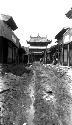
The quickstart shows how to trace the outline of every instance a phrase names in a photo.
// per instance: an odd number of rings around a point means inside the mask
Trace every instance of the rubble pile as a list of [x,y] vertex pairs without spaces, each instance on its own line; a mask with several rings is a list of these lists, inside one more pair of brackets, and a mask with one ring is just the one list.
[[[5,66],[5,68],[2,67],[2,71],[0,74],[0,83],[2,83],[2,87],[0,91],[0,103],[1,109],[0,114],[1,124],[6,125],[24,125],[24,123],[27,123],[29,125],[71,125],[72,123],[72,79],[71,72],[72,74],[72,69],[68,67],[64,67],[59,65],[43,65],[39,63],[33,63],[33,65],[29,68],[23,67],[21,66],[23,65],[10,68],[11,66]],[[19,72],[19,68],[20,70],[20,75]],[[15,74],[14,72],[15,70]],[[17,73],[18,71],[18,75]]]
[[4,72],[8,73],[9,73],[9,72],[14,74],[15,75],[20,76],[25,73],[29,73],[30,72],[29,68],[27,71],[27,68],[22,64],[16,65],[14,64],[10,65],[12,64],[8,65],[4,64],[3,66],[2,64],[3,71],[2,69],[2,74],[6,73]]
[[72,112],[71,106],[72,108],[72,97],[70,93],[70,90],[69,83],[71,83],[71,78],[69,81],[69,76],[67,75],[68,69],[69,68],[64,68],[60,66],[56,67],[58,66],[51,65],[49,66],[43,65],[39,65],[39,67],[37,63],[37,67],[35,64],[34,66],[35,68],[34,69],[36,73],[35,88],[35,99],[34,103],[35,111],[34,118],[33,122],[34,120],[34,125],[64,125],[64,124],[70,125],[72,124],[72,120],[71,116]]
[[[1,83],[0,83],[2,87],[0,91],[0,111],[1,109],[0,114],[0,122],[1,122],[0,124],[5,125],[23,125],[23,123],[27,122],[27,115],[26,111],[29,106],[30,108],[31,100],[29,94],[28,88],[29,86],[30,81],[32,76],[32,72],[29,70],[21,66],[11,67],[11,68],[6,66],[2,66],[3,71],[2,69],[0,76]],[[20,75],[19,73],[20,71]],[[3,69],[4,68],[6,69]]]

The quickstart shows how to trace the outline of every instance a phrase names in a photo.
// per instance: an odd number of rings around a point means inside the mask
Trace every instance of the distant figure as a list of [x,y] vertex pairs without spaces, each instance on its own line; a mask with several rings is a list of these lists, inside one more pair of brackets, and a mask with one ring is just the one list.
[[58,57],[57,59],[55,53],[53,56],[53,60],[52,64],[55,65],[58,63]]
[[44,61],[42,60],[44,59],[40,58],[40,63]]
[[56,58],[55,57],[54,65],[56,65],[58,63],[58,59]]

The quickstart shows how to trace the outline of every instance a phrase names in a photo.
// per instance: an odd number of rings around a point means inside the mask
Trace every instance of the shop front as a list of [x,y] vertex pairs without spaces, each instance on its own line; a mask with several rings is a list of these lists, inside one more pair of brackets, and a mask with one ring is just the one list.
[[13,31],[17,28],[17,27],[13,19],[13,18],[8,16],[8,17],[7,19],[7,15],[2,15],[3,19],[2,17],[2,20],[0,20],[0,63],[15,63],[17,59],[18,53],[19,44],[19,40],[16,35],[15,35]]

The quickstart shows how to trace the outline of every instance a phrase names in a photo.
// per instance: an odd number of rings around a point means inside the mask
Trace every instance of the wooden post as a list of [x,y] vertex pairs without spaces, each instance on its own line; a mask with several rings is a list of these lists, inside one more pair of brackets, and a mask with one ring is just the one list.
[[70,52],[69,48],[69,44],[71,40],[70,39],[71,36],[69,34],[69,38],[68,49],[68,66],[70,66],[70,55],[69,52],[70,54],[69,50]]
[[46,49],[45,51],[45,65],[46,63]]
[[12,64],[14,62],[13,57],[14,51],[13,53],[14,50],[12,45]]
[[62,39],[62,45],[61,56],[62,62],[61,60],[62,64],[62,67],[64,62],[64,58],[63,55],[64,57],[63,50],[64,50],[63,47],[64,43],[63,45],[64,39]]
[[28,48],[28,65],[29,63],[29,46]]
[[28,65],[29,63],[29,53],[28,55]]
[[46,58],[47,54],[46,56],[47,47],[46,45],[45,56],[45,65],[46,63]]
[[64,60],[63,57],[64,59],[63,55],[64,57],[63,50],[63,42],[64,40],[62,38],[62,48],[61,52],[62,50],[61,54],[62,64],[63,67]]
[[59,54],[59,43],[58,46],[58,63],[60,63]]
[[68,57],[68,67],[69,65],[69,43],[68,46],[68,55],[67,53]]

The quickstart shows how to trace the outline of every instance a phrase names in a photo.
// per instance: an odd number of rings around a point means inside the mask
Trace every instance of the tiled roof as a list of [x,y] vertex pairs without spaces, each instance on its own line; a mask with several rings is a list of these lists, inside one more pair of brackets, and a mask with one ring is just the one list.
[[47,42],[47,39],[43,38],[32,38],[31,37],[30,42]]
[[72,8],[65,14],[67,18],[72,19]]
[[59,40],[60,39],[64,36],[62,35],[70,28],[63,28],[55,37],[55,39]]
[[44,37],[39,36],[39,33],[37,37],[34,37],[30,36],[30,42],[47,42],[48,41],[47,37],[48,36]]
[[13,31],[17,29],[18,28],[15,22],[12,17],[12,16],[1,14],[1,18]]
[[[0,36],[2,36],[7,39],[8,39],[14,43],[18,48],[19,45],[19,40],[12,30],[6,25],[8,24],[5,24],[1,19],[0,21]],[[16,42],[15,40],[16,38]]]

